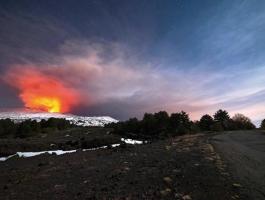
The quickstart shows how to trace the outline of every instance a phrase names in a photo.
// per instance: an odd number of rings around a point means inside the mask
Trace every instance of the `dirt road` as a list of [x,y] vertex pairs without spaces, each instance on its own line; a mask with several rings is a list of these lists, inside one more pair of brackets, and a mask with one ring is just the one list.
[[230,171],[235,179],[241,180],[242,186],[251,197],[251,199],[261,200],[265,200],[265,132],[259,131],[238,131],[236,132],[230,132],[213,137],[211,141],[217,151],[227,164]]

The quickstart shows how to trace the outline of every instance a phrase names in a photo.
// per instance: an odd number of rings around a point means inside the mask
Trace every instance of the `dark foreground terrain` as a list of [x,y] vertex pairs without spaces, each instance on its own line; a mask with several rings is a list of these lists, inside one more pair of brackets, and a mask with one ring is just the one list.
[[158,141],[150,144],[138,145],[123,145],[120,147],[83,152],[79,151],[75,153],[58,156],[52,155],[44,155],[28,158],[22,158],[14,157],[4,162],[0,162],[0,199],[21,199],[25,200],[42,199],[115,199],[181,199],[185,200],[196,199],[202,200],[207,199],[221,200],[228,199],[249,199],[249,197],[244,189],[244,185],[238,182],[238,179],[230,174],[226,166],[220,157],[215,151],[210,142],[212,137],[208,135],[199,134],[197,135],[183,136],[172,139]]
[[256,131],[239,131],[235,132],[232,132],[215,136],[212,141],[217,150],[224,159],[225,159],[229,169],[236,179],[240,180],[245,187],[246,192],[250,194],[251,199],[264,200],[265,198],[265,133]]

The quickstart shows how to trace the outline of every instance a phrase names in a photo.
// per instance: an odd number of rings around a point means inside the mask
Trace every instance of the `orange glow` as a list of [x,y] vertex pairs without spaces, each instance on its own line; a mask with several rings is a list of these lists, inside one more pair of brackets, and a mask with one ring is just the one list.
[[41,109],[39,108],[43,107],[43,110],[53,113],[56,112],[61,112],[61,103],[59,99],[46,97],[36,97],[34,100],[33,98],[31,103],[30,101],[31,106],[30,106],[31,108],[36,106],[37,109]]
[[5,79],[9,84],[13,86],[19,90],[19,96],[23,102],[26,107],[33,110],[39,110],[47,112],[69,112],[73,106],[77,105],[80,101],[80,97],[78,92],[62,81],[62,79],[57,78],[47,72],[41,71],[34,67],[21,68],[17,67],[11,69],[7,74]]

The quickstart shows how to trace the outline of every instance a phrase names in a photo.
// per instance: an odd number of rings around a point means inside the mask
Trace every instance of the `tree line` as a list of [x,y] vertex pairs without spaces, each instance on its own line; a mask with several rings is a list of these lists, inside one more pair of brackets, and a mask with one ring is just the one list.
[[75,125],[70,124],[70,122],[64,119],[52,118],[47,119],[49,120],[40,120],[42,121],[38,122],[35,120],[27,120],[20,123],[14,123],[12,120],[8,119],[1,119],[0,122],[0,138],[14,138],[12,137],[19,138],[24,138],[36,135],[40,133],[49,133],[58,130],[62,130],[70,128],[74,126]]
[[[161,111],[153,114],[149,113],[145,113],[141,121],[136,118],[132,118],[126,121],[110,124],[106,126],[113,128],[113,133],[130,137],[153,138],[151,139],[159,138],[163,138],[173,136],[188,134],[197,133],[201,131],[216,131],[239,130],[250,130],[256,128],[249,118],[241,114],[236,114],[231,118],[226,110],[219,109],[213,116],[206,114],[201,117],[199,121],[194,121],[190,120],[189,115],[183,111],[169,115],[166,111]],[[264,129],[265,127],[265,119],[264,121]]]

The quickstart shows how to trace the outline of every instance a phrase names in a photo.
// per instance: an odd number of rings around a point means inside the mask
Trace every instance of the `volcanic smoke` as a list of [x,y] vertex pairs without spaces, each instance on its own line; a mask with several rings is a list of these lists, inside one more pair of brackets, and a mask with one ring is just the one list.
[[80,100],[80,96],[78,92],[74,89],[70,87],[60,79],[57,78],[45,72],[40,70],[35,67],[16,67],[10,69],[7,73],[4,79],[7,83],[15,88],[19,90],[19,96],[23,102],[25,107],[34,110],[39,110],[47,112],[69,112],[72,108],[74,106],[78,104]]

